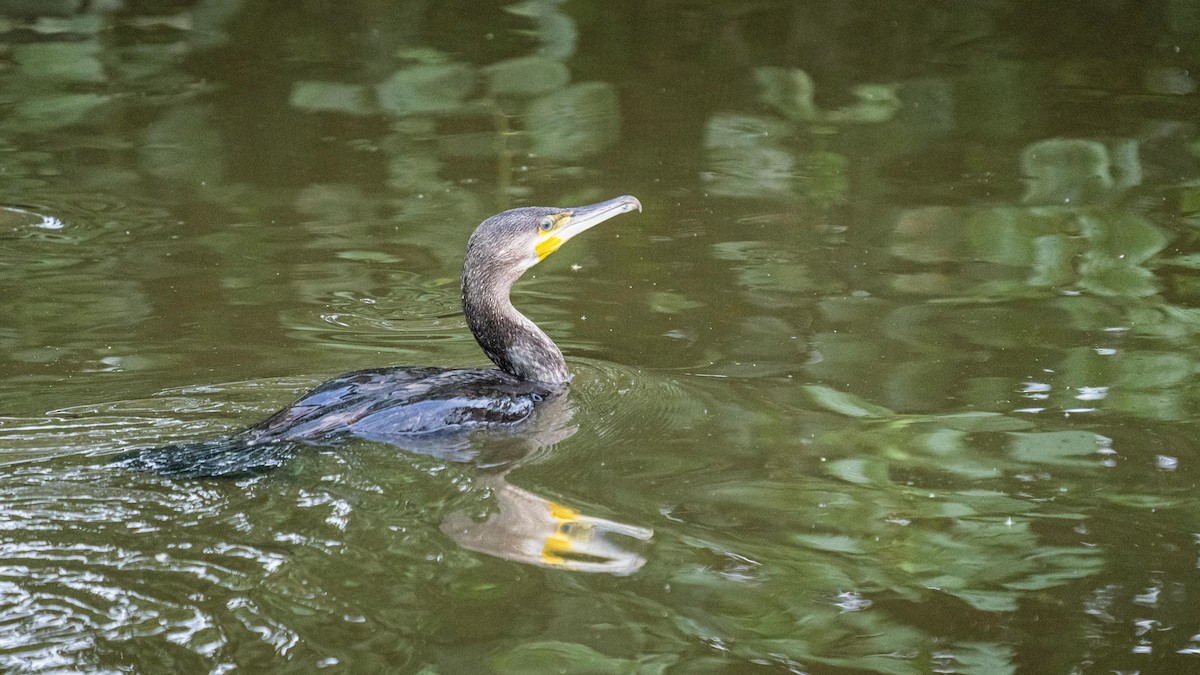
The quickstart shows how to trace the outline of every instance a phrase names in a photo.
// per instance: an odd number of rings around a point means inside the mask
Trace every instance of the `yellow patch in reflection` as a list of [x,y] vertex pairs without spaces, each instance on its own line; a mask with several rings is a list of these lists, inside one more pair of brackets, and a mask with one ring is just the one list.
[[577,519],[580,515],[578,511],[562,505],[552,502],[547,502],[548,511],[551,517],[560,522],[572,521]]
[[547,502],[548,514],[557,522],[557,526],[552,534],[546,537],[541,553],[541,561],[547,565],[563,565],[566,561],[563,554],[575,551],[577,541],[589,541],[593,535],[591,527],[578,522],[579,512],[573,509],[551,502]]

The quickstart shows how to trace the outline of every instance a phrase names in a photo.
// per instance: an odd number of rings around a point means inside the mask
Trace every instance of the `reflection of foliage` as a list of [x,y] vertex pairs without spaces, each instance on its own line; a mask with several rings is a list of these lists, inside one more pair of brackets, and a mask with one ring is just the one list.
[[[678,622],[680,629],[703,641],[713,641],[746,658],[782,664],[822,663],[885,673],[921,672],[931,649],[930,638],[918,630],[893,623],[870,605],[887,599],[926,603],[939,594],[983,613],[1014,612],[1029,592],[1057,588],[1098,573],[1102,560],[1094,548],[1044,543],[1035,525],[1083,518],[1066,507],[1015,498],[1002,484],[1016,476],[1054,471],[1067,481],[1098,465],[1104,448],[1095,435],[1076,432],[1028,433],[1029,422],[994,414],[898,416],[884,408],[826,387],[808,388],[818,407],[861,421],[843,425],[830,420],[810,425],[811,447],[819,450],[827,478],[769,481],[740,470],[716,484],[709,483],[681,504],[675,516],[714,529],[708,541],[692,543],[729,556],[724,564],[712,560],[672,575],[673,592],[694,599],[684,606],[704,607]],[[981,672],[1011,672],[1011,652],[997,645],[963,645],[947,650],[959,661],[982,660]],[[1008,443],[1010,456],[983,461],[967,447],[988,437]],[[947,473],[973,480],[963,488],[937,487]],[[833,603],[849,594],[858,599],[838,612]],[[714,532],[755,534],[721,536]]]
[[845,156],[839,153],[821,150],[798,152],[790,148],[788,141],[795,134],[784,122],[767,117],[732,114],[716,114],[709,119],[705,135],[710,170],[704,176],[712,193],[726,196],[784,198],[800,193],[821,206],[845,202],[849,188],[847,175],[849,168]]
[[962,209],[934,207],[908,211],[901,215],[891,249],[896,256],[921,262],[953,260],[963,256],[1003,266],[1016,272],[1007,280],[989,278],[978,291],[993,294],[1024,294],[1037,287],[1076,285],[1095,294],[1141,298],[1156,293],[1152,273],[1143,265],[1167,244],[1163,232],[1145,217],[1134,213],[1105,210],[1083,211],[997,207]]
[[[822,110],[815,104],[815,86],[810,76],[802,70],[762,66],[753,72],[764,103],[785,119],[734,113],[718,113],[708,120],[705,139],[711,169],[705,176],[714,192],[721,195],[741,197],[786,197],[797,195],[823,206],[845,203],[850,187],[848,177],[851,167],[845,154],[819,148],[819,139],[829,134],[828,129],[847,124],[877,124],[892,120],[900,106],[895,89],[886,85],[860,85],[854,89],[859,102],[834,110]],[[798,150],[795,146],[798,142],[809,147]]]
[[709,152],[710,171],[706,176],[715,194],[741,197],[786,196],[792,193],[796,161],[791,153],[778,146],[778,136],[787,133],[787,126],[769,118],[737,114],[722,114],[711,118],[706,129],[705,144]]
[[[511,190],[512,157],[528,153],[551,160],[569,162],[601,151],[615,143],[620,137],[620,112],[616,89],[604,82],[571,83],[570,71],[563,62],[575,49],[574,21],[560,10],[557,0],[532,0],[507,7],[510,13],[535,21],[542,45],[537,54],[514,57],[482,68],[453,59],[433,47],[406,47],[397,52],[403,63],[370,92],[361,85],[333,82],[301,81],[293,85],[291,105],[310,112],[368,115],[378,111],[399,120],[393,127],[398,136],[426,137],[440,125],[474,129],[443,134],[438,144],[392,142],[393,167],[414,163],[437,172],[442,158],[498,159],[501,189]],[[409,177],[403,180],[422,192],[436,192],[441,179],[431,176],[432,181],[424,184]],[[434,151],[438,158],[416,156]]]
[[90,93],[62,93],[26,98],[15,108],[15,120],[20,129],[30,131],[48,131],[81,123],[86,120],[90,120],[97,110],[110,100],[107,96]]
[[378,86],[379,105],[386,111],[400,116],[407,115],[452,112],[460,109],[464,101],[475,90],[477,76],[473,68],[460,62],[431,65],[415,65],[399,69],[389,78]]
[[818,286],[801,262],[788,251],[779,249],[764,242],[747,241],[743,242],[725,242],[714,245],[714,257],[734,262],[740,286],[746,289],[754,302],[768,306],[787,306],[806,301],[804,295],[816,291]]
[[588,82],[579,84],[542,96],[531,105],[528,112],[528,128],[532,136],[534,152],[555,159],[567,160],[585,156],[615,143],[620,135],[618,102],[615,89],[610,84],[599,82]]
[[52,81],[86,83],[102,82],[106,79],[102,66],[97,57],[100,51],[98,43],[90,42],[50,42],[19,45],[13,51],[13,56],[22,75],[33,81]]
[[762,88],[762,98],[767,104],[793,121],[798,122],[814,122],[821,115],[814,102],[815,87],[810,76],[802,70],[788,70],[780,68],[760,68],[755,71],[755,78]]
[[[1076,210],[999,207],[965,209],[933,208],[910,210],[900,216],[892,247],[894,255],[920,262],[938,262],[965,256],[1025,272],[1021,279],[989,280],[980,292],[1025,294],[1029,287],[1068,286],[1076,285],[1096,294],[1135,298],[1156,293],[1152,273],[1144,265],[1167,244],[1163,231],[1143,215],[1113,210]],[[1078,256],[1078,267],[1072,262]]]
[[542,56],[524,56],[497,62],[485,68],[490,92],[496,96],[507,96],[523,97],[543,95],[568,85],[570,78],[570,72],[562,62]]
[[[1170,286],[1162,264],[1186,266],[1188,257],[1160,258],[1172,238],[1167,229],[1137,208],[1122,208],[1113,202],[1123,191],[1143,179],[1135,143],[1128,140],[1091,141],[1078,139],[1056,139],[1031,143],[1021,157],[1027,184],[1025,201],[1056,206],[1019,206],[921,207],[903,211],[896,220],[891,243],[892,255],[911,262],[942,266],[967,260],[986,265],[966,267],[955,277],[919,271],[897,275],[892,282],[894,289],[937,296],[955,292],[991,302],[1066,294],[1054,303],[1065,310],[1074,330],[1094,335],[1124,331],[1160,337],[1195,335],[1198,329],[1191,308],[1172,304],[1162,295]],[[1103,346],[1066,350],[1048,377],[1026,386],[1045,387],[1045,392],[1027,391],[1030,411],[1045,409],[1044,398],[1063,410],[1090,410],[1096,405],[1163,420],[1181,417],[1182,382],[1169,372],[1191,372],[1193,360],[1182,353],[1166,354],[1133,349],[1117,340],[1095,339]],[[951,331],[974,343],[1038,348],[1040,340],[994,329],[996,319],[987,320],[991,330],[972,329],[964,322],[952,322]],[[1162,356],[1168,356],[1170,366],[1158,366]]]
[[879,123],[889,121],[901,106],[894,89],[886,85],[870,84],[857,86],[854,91],[859,102],[833,111],[824,111],[818,108],[814,102],[815,86],[810,76],[802,70],[792,70],[770,67],[756,68],[755,78],[761,87],[763,101],[790,120],[799,123],[827,122],[832,123]]
[[75,88],[86,88],[104,83],[108,79],[100,59],[101,48],[94,34],[100,26],[79,22],[68,25],[68,29],[79,28],[86,38],[78,41],[46,41],[15,45],[12,50],[12,57],[16,64],[15,72],[0,87],[19,89],[23,94],[17,102],[15,113],[6,126],[15,131],[48,131],[77,124],[87,119],[109,101],[110,97],[98,91],[79,91]]
[[562,10],[565,0],[523,0],[505,7],[506,11],[519,16],[527,17],[535,22],[534,32],[541,44],[538,53],[549,58],[561,60],[569,58],[575,54],[577,43],[577,29],[571,17]]
[[224,156],[221,152],[221,138],[213,125],[213,109],[208,106],[180,106],[172,109],[145,129],[143,133],[144,142],[141,148],[143,168],[153,176],[175,182],[193,185],[219,185],[222,177]]
[[366,115],[375,112],[375,101],[365,86],[332,82],[306,81],[298,81],[292,90],[290,104],[299,109],[317,112],[333,112],[357,115]]
[[1141,182],[1141,169],[1137,154],[1137,144],[1129,138],[1112,144],[1111,150],[1100,142],[1082,139],[1048,139],[1029,145],[1022,155],[1021,161],[1023,173],[1028,182],[1028,189],[1024,200],[1029,203],[1078,204],[1088,203],[1111,194],[1114,190],[1131,187]]

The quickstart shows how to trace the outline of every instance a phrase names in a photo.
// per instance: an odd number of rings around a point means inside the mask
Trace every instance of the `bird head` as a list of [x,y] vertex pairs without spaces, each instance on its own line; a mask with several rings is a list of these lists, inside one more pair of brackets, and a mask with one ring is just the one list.
[[467,261],[490,267],[499,266],[515,272],[517,276],[544,259],[576,235],[615,216],[635,210],[641,211],[641,204],[635,197],[626,195],[591,205],[571,208],[523,207],[502,212],[483,221],[471,236],[467,249]]

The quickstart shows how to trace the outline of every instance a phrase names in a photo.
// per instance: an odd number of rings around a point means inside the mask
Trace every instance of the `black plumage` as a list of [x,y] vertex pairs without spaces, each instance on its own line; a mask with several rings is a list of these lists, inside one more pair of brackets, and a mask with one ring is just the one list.
[[509,294],[514,283],[526,271],[573,236],[609,218],[642,207],[636,198],[625,196],[588,206],[570,209],[528,207],[509,210],[486,219],[469,238],[462,277],[462,304],[468,325],[483,351],[499,369],[386,368],[351,372],[326,381],[271,417],[229,438],[138,450],[120,459],[126,466],[182,477],[236,475],[264,471],[281,464],[305,446],[327,445],[349,436],[403,447],[416,447],[444,441],[449,448],[462,445],[463,435],[480,428],[511,427],[525,421],[541,402],[562,394],[571,377],[561,351],[545,333],[512,306]]

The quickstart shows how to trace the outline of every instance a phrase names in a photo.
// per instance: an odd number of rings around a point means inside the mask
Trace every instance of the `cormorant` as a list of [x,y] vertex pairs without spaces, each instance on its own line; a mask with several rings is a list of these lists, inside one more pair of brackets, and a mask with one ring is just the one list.
[[342,437],[354,437],[406,447],[486,427],[508,427],[526,420],[539,402],[561,394],[572,376],[556,343],[511,304],[510,291],[517,278],[577,234],[615,216],[642,207],[636,197],[624,196],[579,208],[524,207],[508,210],[482,221],[468,241],[461,281],[462,308],[468,325],[482,350],[499,369],[459,369],[392,367],[351,372],[326,381],[271,417],[229,438],[138,450],[120,459],[127,466],[182,477],[247,474],[275,467],[305,445],[327,445]]

